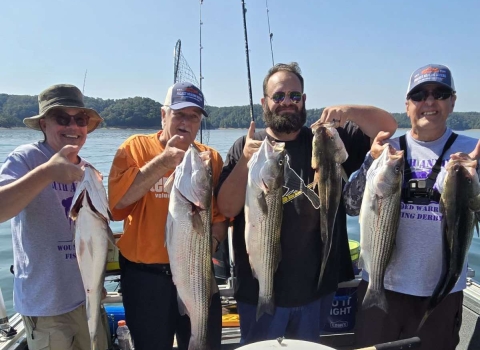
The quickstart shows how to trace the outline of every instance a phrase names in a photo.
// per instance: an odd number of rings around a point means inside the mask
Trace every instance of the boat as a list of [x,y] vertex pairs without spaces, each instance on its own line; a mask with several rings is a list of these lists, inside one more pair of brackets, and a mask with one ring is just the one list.
[[[349,327],[348,321],[355,322],[354,317],[356,309],[356,302],[349,303],[351,298],[355,298],[355,291],[361,279],[358,273],[355,279],[351,281],[340,283],[332,306],[331,315],[338,314],[339,319],[334,319],[332,324],[325,326],[330,330],[320,336],[320,343],[330,348],[337,349],[355,349],[355,327]],[[462,322],[460,333],[460,340],[457,350],[465,350],[480,349],[480,283],[475,280],[475,271],[469,268],[467,276],[467,287],[464,291]],[[222,265],[222,259],[214,255],[214,264],[221,267],[215,273],[222,301],[222,307],[226,310],[235,310],[234,289],[235,279],[233,275],[234,257],[229,257],[226,263],[230,271],[230,277],[225,272],[226,266]],[[0,333],[0,350],[24,350],[28,349],[26,342],[25,331],[21,316],[17,312],[9,320],[10,326],[16,331],[14,335],[6,337]],[[230,313],[223,316],[222,333],[222,350],[236,349],[240,347],[240,331],[237,314]],[[110,306],[121,305],[122,301],[121,291],[107,292],[106,298],[102,302],[105,313],[104,322],[111,323],[108,331],[110,336],[110,329],[122,315],[114,312],[109,313]],[[119,268],[115,260],[115,256],[118,252],[115,247],[111,247],[109,258],[110,260],[107,264],[107,278],[119,283]],[[347,305],[340,305],[340,312],[335,312],[335,300],[348,300]],[[232,251],[231,240],[232,232],[229,230],[228,249]],[[348,312],[342,312],[342,307],[349,307]],[[342,320],[340,316],[346,316],[350,317]]]

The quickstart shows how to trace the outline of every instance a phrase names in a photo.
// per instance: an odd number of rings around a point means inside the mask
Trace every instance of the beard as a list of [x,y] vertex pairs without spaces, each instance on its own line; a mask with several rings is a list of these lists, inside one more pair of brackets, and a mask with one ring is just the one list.
[[270,110],[266,102],[263,107],[264,113],[263,117],[265,124],[265,126],[270,128],[274,131],[278,133],[282,133],[289,134],[300,130],[302,126],[306,123],[306,108],[304,103],[301,110],[298,110],[298,106],[294,106],[296,110],[295,112],[282,112],[282,107],[280,106],[274,111]]

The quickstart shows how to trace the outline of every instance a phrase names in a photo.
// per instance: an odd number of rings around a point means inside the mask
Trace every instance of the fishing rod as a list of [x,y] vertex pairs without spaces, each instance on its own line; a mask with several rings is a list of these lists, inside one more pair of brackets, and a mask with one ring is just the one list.
[[[202,48],[203,50],[202,43],[202,24],[203,26],[202,17],[202,8],[203,0],[200,0],[200,7],[199,14],[200,12],[199,21],[199,70],[200,74],[199,81],[199,88],[202,92],[203,94],[202,86],[202,82],[203,78],[202,73]],[[200,124],[200,143],[203,143],[203,125],[204,121],[202,117],[202,120]]]
[[250,111],[251,121],[255,121],[254,117],[253,104],[252,92],[251,81],[250,67],[249,58],[248,39],[247,35],[246,16],[246,11],[245,4],[244,0],[242,0],[243,21],[244,27],[245,46],[246,54],[247,71],[248,79],[249,94],[250,104]]
[[274,66],[275,65],[274,61],[273,44],[272,45],[273,34],[271,31],[270,26],[269,17],[268,0],[265,0],[266,4],[267,19],[269,35],[270,44],[272,60],[272,66]]
[[85,72],[83,86],[82,91],[82,93],[84,96],[85,86],[87,74],[87,69]]

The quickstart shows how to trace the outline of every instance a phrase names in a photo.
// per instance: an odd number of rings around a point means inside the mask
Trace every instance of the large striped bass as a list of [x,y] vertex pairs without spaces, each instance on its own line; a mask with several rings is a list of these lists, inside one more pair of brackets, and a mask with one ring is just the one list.
[[[210,152],[198,152],[194,146],[190,146],[185,155],[182,162],[175,170],[173,184],[170,194],[168,213],[165,232],[166,236],[166,241],[173,281],[177,288],[179,313],[183,315],[188,314],[191,324],[191,336],[188,350],[202,350],[208,348],[207,339],[207,328],[209,309],[212,295],[218,291],[212,270],[211,247],[211,223],[212,219],[211,206],[213,186]],[[168,182],[172,181],[170,176]]]
[[335,127],[330,123],[320,123],[312,126],[312,131],[314,135],[312,143],[312,154],[311,165],[315,172],[314,182],[317,189],[320,202],[320,229],[322,244],[322,260],[318,282],[318,288],[321,285],[325,269],[331,249],[334,226],[342,192],[342,175],[344,172],[341,164],[345,162],[348,157],[348,154],[342,141]]
[[372,164],[367,173],[365,190],[359,216],[361,240],[360,267],[366,268],[369,275],[369,282],[367,291],[362,304],[363,308],[368,308],[376,305],[382,310],[387,311],[387,301],[385,296],[384,279],[386,270],[393,252],[395,241],[400,219],[401,207],[401,197],[404,163],[403,151],[397,151],[392,147],[387,145],[380,156]]
[[283,213],[282,195],[283,191],[285,159],[284,143],[271,143],[265,138],[258,151],[254,153],[248,164],[248,179],[244,209],[245,213],[245,241],[253,276],[259,281],[259,294],[256,317],[257,321],[265,312],[271,315],[275,313],[274,294],[274,275],[280,260],[280,235]]
[[92,350],[97,350],[97,328],[99,320],[101,296],[103,290],[108,248],[108,241],[114,242],[113,234],[109,226],[111,215],[109,210],[106,192],[102,182],[102,174],[92,166],[86,164],[83,179],[78,186],[72,201],[70,216],[75,222],[75,243],[76,255],[86,295],[86,309]]
[[447,297],[456,284],[462,272],[466,257],[472,241],[474,228],[478,223],[478,216],[480,212],[480,187],[478,175],[476,171],[477,161],[461,159],[449,161],[446,166],[446,176],[444,180],[443,190],[440,201],[440,211],[442,215],[443,247],[444,245],[445,268],[435,289],[433,294],[430,298],[426,313],[419,326],[419,330],[428,317],[437,305]]

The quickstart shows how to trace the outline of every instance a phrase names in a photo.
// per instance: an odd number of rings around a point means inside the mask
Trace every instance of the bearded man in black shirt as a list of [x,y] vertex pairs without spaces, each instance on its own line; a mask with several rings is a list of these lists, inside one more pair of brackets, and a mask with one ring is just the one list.
[[[253,277],[245,245],[245,224],[244,209],[248,172],[247,163],[266,136],[271,140],[284,142],[290,166],[303,180],[306,186],[314,181],[314,171],[311,166],[313,130],[306,126],[306,97],[303,78],[298,63],[274,65],[264,79],[262,104],[266,129],[255,133],[255,122],[251,123],[247,135],[238,139],[228,152],[217,190],[217,200],[219,211],[227,217],[234,218],[233,241],[236,277],[235,296],[240,317],[241,344],[284,337],[317,342],[328,315],[338,283],[354,278],[350,256],[346,226],[346,216],[343,201],[338,210],[334,230],[332,245],[323,278],[318,289],[318,277],[322,260],[320,226],[320,213],[305,196],[295,196],[289,201],[283,199],[283,217],[281,229],[281,259],[274,277],[274,295],[275,311],[273,315],[264,313],[257,322],[258,281]],[[393,117],[384,110],[368,106],[336,106],[325,108],[319,122],[334,122],[349,155],[343,166],[348,176],[360,167],[372,142],[383,142],[379,139],[373,140],[381,130],[386,132],[382,137],[387,138],[395,132],[397,125]]]

